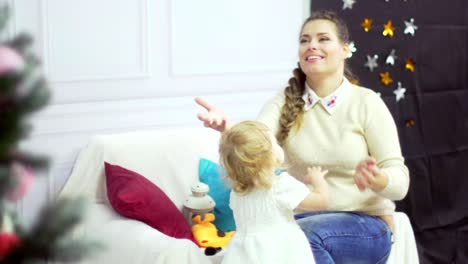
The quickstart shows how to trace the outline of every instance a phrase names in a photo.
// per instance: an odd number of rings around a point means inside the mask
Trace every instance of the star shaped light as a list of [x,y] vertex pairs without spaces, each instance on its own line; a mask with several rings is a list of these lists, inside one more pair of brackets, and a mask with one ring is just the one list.
[[355,0],[343,0],[343,6],[342,8],[343,10],[348,9],[352,9],[352,7],[355,2]]
[[411,118],[409,119],[405,122],[405,127],[408,128],[412,126],[414,126],[415,122],[414,119]]
[[404,96],[404,95],[406,91],[406,88],[403,88],[401,82],[398,82],[398,87],[392,92],[394,93],[396,97],[396,101],[398,102],[405,97]]
[[382,31],[383,36],[393,37],[395,28],[392,26],[392,22],[393,21],[389,20],[388,21],[385,25],[384,23],[384,28],[383,33]]
[[406,59],[405,64],[405,69],[410,70],[408,71],[414,72],[415,68],[415,63],[413,59],[409,58],[410,59]]
[[367,55],[367,62],[363,65],[367,67],[368,67],[371,72],[375,69],[374,68],[378,67],[377,58],[378,60],[378,55],[376,54],[372,57],[369,55]]
[[395,49],[392,49],[390,54],[387,56],[386,60],[386,64],[394,65],[396,58],[397,60],[397,55],[396,57],[395,52],[396,52]]
[[363,22],[360,24],[362,28],[363,28],[365,32],[367,32],[371,29],[372,25],[372,19],[368,18],[365,18]]
[[383,72],[385,73],[380,73],[380,77],[381,81],[384,85],[388,85],[393,82],[393,80],[390,76],[390,73],[388,72]]
[[414,36],[415,32],[418,28],[415,24],[414,26],[414,19],[412,18],[411,17],[409,21],[404,21],[405,25],[404,35],[405,34],[412,34],[410,35]]
[[349,51],[348,58],[351,58],[353,54],[353,53],[357,51],[357,49],[354,42],[352,40],[348,45]]

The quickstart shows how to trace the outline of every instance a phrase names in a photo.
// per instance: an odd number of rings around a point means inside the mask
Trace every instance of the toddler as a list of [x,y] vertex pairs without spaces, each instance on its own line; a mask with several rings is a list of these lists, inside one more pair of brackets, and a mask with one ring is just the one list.
[[323,176],[328,172],[318,167],[308,168],[308,172],[304,179],[304,183],[310,183],[313,191],[284,171],[278,175],[275,172],[284,161],[284,152],[267,126],[255,121],[244,121],[223,132],[221,136],[219,149],[220,157],[220,162],[227,173],[227,177],[232,186],[232,191],[230,195],[230,207],[232,208],[237,229],[228,246],[222,264],[256,263],[283,264],[299,263],[310,264],[315,263],[309,243],[304,233],[296,223],[292,211],[297,208],[305,210],[322,210],[327,207],[328,197],[328,186]]

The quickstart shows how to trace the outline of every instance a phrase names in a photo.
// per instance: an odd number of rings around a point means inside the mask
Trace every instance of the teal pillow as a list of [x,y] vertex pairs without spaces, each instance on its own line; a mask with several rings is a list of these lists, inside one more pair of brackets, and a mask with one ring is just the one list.
[[208,194],[212,197],[216,204],[214,210],[215,219],[214,224],[219,230],[226,232],[232,231],[236,230],[233,213],[229,205],[231,188],[227,184],[223,178],[222,170],[220,165],[207,159],[201,158],[199,161],[199,177],[200,181],[208,185],[210,190]]

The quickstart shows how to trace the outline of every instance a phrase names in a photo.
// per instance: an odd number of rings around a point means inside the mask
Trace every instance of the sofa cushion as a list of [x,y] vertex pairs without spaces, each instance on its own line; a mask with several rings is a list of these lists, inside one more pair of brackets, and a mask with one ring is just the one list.
[[144,222],[152,227],[169,236],[177,238],[186,238],[194,241],[190,226],[182,214],[164,192],[157,186],[143,176],[135,172],[122,167],[105,162],[105,171],[108,200],[115,211],[126,217]]
[[236,230],[233,213],[229,205],[231,188],[227,184],[223,178],[224,176],[221,171],[221,167],[216,163],[207,159],[201,158],[199,161],[199,177],[200,181],[208,185],[210,189],[208,194],[212,197],[216,204],[214,210],[215,218],[214,225],[220,230],[225,232],[232,231]]

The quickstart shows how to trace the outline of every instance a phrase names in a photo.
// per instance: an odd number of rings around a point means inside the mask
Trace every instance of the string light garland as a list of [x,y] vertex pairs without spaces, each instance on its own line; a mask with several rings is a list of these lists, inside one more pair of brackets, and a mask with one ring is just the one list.
[[[403,103],[407,89],[400,80],[394,80],[391,75],[400,76],[392,71],[399,69],[403,66],[405,71],[414,72],[416,68],[415,60],[410,56],[401,59],[396,55],[400,53],[399,47],[391,47],[389,50],[366,55],[363,67],[368,68],[369,72],[373,72],[377,68],[383,68],[377,73],[380,79],[380,83],[384,86],[391,86],[393,83],[397,84],[392,93],[395,98],[395,103]],[[394,39],[395,35],[399,31],[403,31],[404,35],[414,37],[418,28],[413,17],[403,19],[398,22],[390,17],[385,18],[379,22],[370,16],[365,16],[358,22],[361,29],[368,34],[376,34],[388,40]],[[359,53],[357,48],[359,41],[357,43],[353,41],[348,44],[349,52],[348,59],[359,58]],[[342,10],[352,10],[354,4],[357,4],[358,0],[342,0],[343,5]],[[410,127],[415,125],[415,120],[412,118],[404,121],[405,127]],[[382,30],[373,32],[374,28],[374,23],[382,23]],[[359,85],[357,80],[353,79],[349,81],[354,84]],[[379,66],[379,55],[384,59]],[[377,95],[382,96],[381,92],[376,91]],[[399,1],[407,3],[407,0],[401,0]],[[391,0],[383,0],[388,3]],[[386,71],[390,69],[394,69],[391,71]]]

